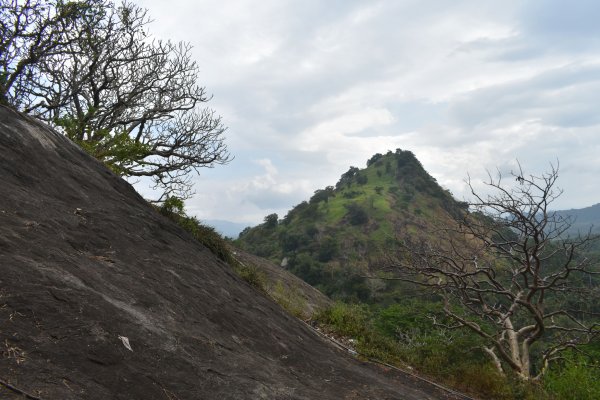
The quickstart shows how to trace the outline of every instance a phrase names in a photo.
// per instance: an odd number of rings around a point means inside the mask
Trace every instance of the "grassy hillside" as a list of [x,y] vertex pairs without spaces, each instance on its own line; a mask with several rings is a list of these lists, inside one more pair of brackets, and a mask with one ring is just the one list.
[[421,235],[436,224],[449,220],[449,214],[460,212],[467,205],[454,200],[447,190],[442,189],[424,169],[412,152],[399,150],[385,154],[377,154],[367,161],[367,167],[363,169],[352,167],[342,175],[336,185],[317,190],[310,199],[299,204],[281,219],[275,214],[267,216],[263,224],[243,231],[236,243],[240,247],[257,255],[268,258],[280,264],[333,297],[365,301],[381,293],[389,293],[391,283],[368,281],[361,277],[366,271],[378,267],[393,248],[398,239],[408,234]]

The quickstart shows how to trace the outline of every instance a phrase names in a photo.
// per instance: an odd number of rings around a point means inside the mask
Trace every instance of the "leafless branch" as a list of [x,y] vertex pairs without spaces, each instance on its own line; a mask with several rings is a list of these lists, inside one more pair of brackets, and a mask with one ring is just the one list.
[[[497,367],[507,366],[524,379],[533,379],[532,371],[541,371],[563,351],[587,342],[600,334],[600,326],[592,319],[584,320],[582,312],[575,312],[565,304],[577,300],[579,292],[598,296],[598,291],[579,288],[573,283],[583,281],[583,277],[600,272],[597,267],[579,253],[596,238],[589,234],[572,238],[565,235],[573,221],[550,212],[550,205],[563,193],[557,186],[558,163],[541,176],[525,175],[521,166],[509,176],[514,184],[509,184],[499,171],[495,176],[488,174],[487,184],[493,193],[486,197],[476,192],[469,177],[467,181],[474,199],[469,212],[454,216],[454,225],[440,228],[427,237],[401,240],[400,250],[386,270],[395,272],[394,278],[408,281],[439,293],[444,299],[445,315],[455,321],[457,327],[468,329],[483,338],[487,344],[485,350]],[[542,349],[541,365],[534,368],[531,364],[530,348],[535,343],[547,349]],[[547,339],[540,345],[542,336]]]

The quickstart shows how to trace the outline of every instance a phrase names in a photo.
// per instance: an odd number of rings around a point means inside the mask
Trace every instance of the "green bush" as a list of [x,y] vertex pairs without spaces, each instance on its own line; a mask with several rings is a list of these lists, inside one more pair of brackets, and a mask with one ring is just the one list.
[[335,332],[341,335],[352,337],[357,339],[364,336],[368,330],[370,318],[366,306],[354,304],[347,304],[338,302],[333,306],[319,313],[316,318],[318,321],[335,328]]
[[338,252],[338,245],[336,240],[332,237],[327,237],[323,239],[319,246],[317,257],[318,261],[323,262],[328,262],[336,256]]
[[[370,307],[364,304],[352,304],[338,303],[326,310],[319,312],[314,318],[329,331],[337,335],[355,339],[355,348],[360,354],[370,358],[400,366],[408,364],[414,367],[419,373],[427,375],[442,383],[468,393],[472,393],[489,400],[555,400],[562,399],[562,393],[557,393],[557,397],[552,397],[536,384],[524,382],[514,376],[503,377],[480,349],[481,342],[465,332],[442,330],[433,327],[427,316],[432,315],[440,316],[439,306],[432,302],[413,300],[402,304],[398,304],[385,308]],[[572,376],[565,376],[560,379],[569,380],[573,386],[578,381]],[[585,400],[598,397],[582,397],[573,396],[564,398],[571,399],[580,398]]]
[[351,224],[354,225],[361,225],[366,223],[369,219],[368,213],[359,204],[355,203],[351,203],[345,205],[347,209],[347,215]]
[[267,293],[266,286],[267,288],[267,280],[265,274],[256,267],[254,266],[249,266],[238,263],[237,262],[234,266],[235,271],[242,279],[262,292]]
[[[151,149],[149,145],[138,142],[129,136],[129,132],[125,130],[112,132],[106,129],[102,129],[94,132],[94,129],[87,121],[92,119],[97,110],[90,108],[84,118],[67,117],[55,119],[54,122],[57,126],[62,128],[69,139],[81,147],[83,150],[103,163],[116,174],[120,176],[128,175],[133,165],[148,156]],[[97,139],[91,140],[86,140],[80,139],[80,135],[84,132],[88,135],[92,135]]]
[[275,213],[267,215],[264,219],[264,227],[268,229],[273,229],[277,227],[278,223],[278,215]]
[[366,305],[338,303],[328,309],[322,311],[315,315],[316,320],[338,335],[347,337],[355,340],[355,349],[362,355],[382,361],[390,363],[396,363],[400,362],[398,356],[399,352],[399,348],[397,343],[391,339],[381,334],[374,329],[371,323],[372,319],[372,314]]
[[484,398],[505,400],[514,399],[525,399],[528,397],[522,387],[522,382],[508,380],[498,372],[498,370],[490,363],[483,364],[479,363],[469,364],[459,363],[451,379],[448,383],[457,388],[465,392],[483,394]]
[[356,181],[358,185],[364,185],[368,183],[368,178],[367,176],[362,174],[358,174],[356,177]]
[[278,280],[270,294],[273,299],[287,311],[292,315],[298,318],[305,319],[310,317],[307,314],[307,302],[298,289],[294,288],[287,288]]
[[563,363],[551,369],[543,379],[545,389],[557,399],[572,400],[591,400],[600,399],[600,367],[597,362],[593,363],[580,356],[569,355]]
[[322,282],[323,267],[307,253],[300,253],[290,259],[289,268],[293,273],[311,285],[315,285]]
[[183,202],[180,198],[174,197],[169,197],[162,205],[159,209],[160,213],[166,216],[192,235],[195,239],[201,243],[220,259],[232,265],[236,263],[228,247],[226,240],[212,227],[204,225],[195,217],[190,217],[186,215]]

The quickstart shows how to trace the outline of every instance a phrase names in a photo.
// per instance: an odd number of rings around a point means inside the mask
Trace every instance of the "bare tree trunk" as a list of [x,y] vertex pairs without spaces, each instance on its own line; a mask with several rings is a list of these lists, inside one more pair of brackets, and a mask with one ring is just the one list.
[[[576,253],[598,237],[588,235],[571,238],[563,236],[573,222],[549,212],[549,206],[563,192],[555,187],[559,169],[555,167],[540,176],[525,176],[519,166],[519,171],[512,174],[513,187],[505,184],[500,173],[496,179],[491,178],[487,184],[496,193],[484,198],[477,194],[467,180],[475,200],[470,206],[473,213],[455,216],[455,225],[443,227],[417,241],[406,239],[400,243],[400,251],[395,258],[396,278],[411,282],[438,293],[443,297],[445,314],[454,323],[444,326],[451,329],[465,328],[483,338],[486,343],[484,350],[500,373],[510,370],[524,380],[538,379],[563,350],[586,343],[600,334],[599,324],[580,319],[581,313],[571,311],[575,301],[585,304],[594,299],[598,300],[598,291],[591,288],[574,287],[573,283],[593,274],[600,274],[598,267]],[[535,357],[541,360],[540,365],[532,365],[531,346],[537,343]],[[539,342],[542,337],[548,338],[544,343]],[[534,369],[538,375],[532,378]],[[567,308],[566,299],[571,303]]]

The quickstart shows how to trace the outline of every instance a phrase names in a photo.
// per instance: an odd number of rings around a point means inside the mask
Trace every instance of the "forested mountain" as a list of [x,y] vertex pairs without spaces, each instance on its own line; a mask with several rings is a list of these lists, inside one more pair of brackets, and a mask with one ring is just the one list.
[[352,167],[342,175],[336,185],[317,190],[310,199],[297,205],[281,219],[275,214],[266,216],[263,224],[243,231],[235,244],[253,253],[276,261],[310,283],[317,286],[331,296],[345,299],[352,298],[364,301],[380,292],[387,292],[383,287],[391,284],[369,281],[361,277],[367,271],[377,268],[383,264],[399,239],[406,236],[423,234],[435,225],[451,221],[450,216],[466,209],[467,205],[457,201],[428,174],[412,152],[398,149],[386,154],[376,154],[367,161],[367,167],[363,169]]
[[595,234],[600,234],[600,203],[592,206],[580,209],[561,210],[556,212],[557,216],[567,217],[571,217],[573,221],[571,228],[565,233],[571,235],[577,235],[578,233],[585,234],[590,231]]

